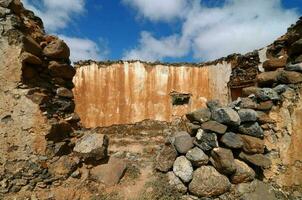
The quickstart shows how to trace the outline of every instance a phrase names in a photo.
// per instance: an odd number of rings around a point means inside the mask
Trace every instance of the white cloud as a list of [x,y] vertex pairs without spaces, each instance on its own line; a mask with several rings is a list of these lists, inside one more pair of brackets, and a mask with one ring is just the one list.
[[[125,53],[125,59],[138,58],[152,60],[158,60],[169,57],[178,58],[193,52],[194,58],[199,59],[208,60],[218,58],[233,53],[245,53],[252,50],[263,47],[274,41],[278,37],[285,33],[288,27],[297,20],[299,15],[296,10],[289,10],[281,7],[281,0],[226,0],[222,6],[211,7],[207,7],[201,4],[201,1],[197,0],[189,6],[187,4],[182,10],[186,11],[180,22],[182,26],[181,31],[165,38],[153,38],[150,33],[144,31],[139,41],[139,45],[133,49]],[[144,11],[144,9],[140,9],[140,12],[151,20],[165,21],[168,19],[159,12],[158,19]],[[178,18],[177,13],[170,13],[169,16]],[[160,44],[164,41],[165,43],[161,45],[153,45]],[[160,10],[156,4],[155,8]]]
[[87,59],[98,60],[105,59],[108,53],[108,50],[106,46],[103,46],[103,48],[100,48],[98,44],[91,40],[87,39],[73,37],[69,37],[64,35],[59,35],[59,37],[65,41],[68,45],[71,50],[71,54],[70,58],[73,62],[81,60],[89,60]]
[[138,10],[139,14],[153,21],[158,21],[162,20],[165,21],[169,21],[173,19],[178,17],[182,17],[184,15],[185,11],[189,4],[189,0],[122,0],[124,4],[128,5]]
[[124,55],[124,59],[138,59],[142,60],[149,61],[159,60],[165,57],[181,57],[185,55],[187,53],[189,46],[188,44],[184,42],[185,43],[180,42],[180,38],[176,35],[172,35],[161,39],[157,39],[152,36],[149,32],[142,32],[138,47],[132,50],[131,50]]
[[73,16],[79,15],[85,11],[85,0],[23,0],[24,5],[26,8],[31,10],[35,12],[35,14],[42,18],[44,24],[47,31],[52,32],[57,31],[61,29],[66,27],[71,21]]

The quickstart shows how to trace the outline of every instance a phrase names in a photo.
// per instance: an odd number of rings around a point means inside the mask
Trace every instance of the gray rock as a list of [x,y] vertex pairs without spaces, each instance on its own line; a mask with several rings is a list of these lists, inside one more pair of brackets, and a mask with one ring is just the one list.
[[169,145],[165,145],[161,151],[159,153],[156,158],[156,169],[157,169],[162,172],[166,172],[170,170],[173,166],[175,160],[177,156],[177,152],[174,147],[175,146]]
[[168,172],[167,175],[168,181],[169,179],[169,184],[173,187],[179,192],[183,194],[187,192],[187,188],[177,176],[172,172]]
[[239,126],[241,122],[240,119],[240,118],[237,112],[231,108],[225,107],[227,108],[217,108],[213,110],[212,114],[212,118],[216,121],[223,124],[234,126]]
[[262,167],[265,168],[269,168],[271,164],[271,160],[263,155],[261,154],[254,154],[252,155],[246,154],[243,152],[242,151],[239,155],[239,157],[243,160],[256,166]]
[[200,130],[200,125],[199,125],[192,123],[186,123],[186,126],[188,131],[191,136],[195,136],[198,130],[199,128]]
[[220,141],[224,144],[229,148],[238,149],[238,148],[242,148],[243,144],[242,140],[241,140],[240,136],[239,136],[236,134],[232,132],[228,132],[226,133],[222,136]]
[[254,180],[255,176],[255,174],[254,170],[247,165],[247,164],[242,161],[235,159],[236,172],[232,175],[230,179],[233,184],[237,184],[246,182],[250,182],[250,181]]
[[214,167],[221,173],[228,175],[234,174],[236,170],[236,166],[235,166],[233,154],[231,150],[223,148],[214,148],[211,152],[211,156],[210,160]]
[[194,144],[200,148],[204,151],[208,151],[216,147],[218,147],[218,143],[216,134],[214,133],[206,132],[201,129],[197,131],[196,137],[196,141],[195,139]]
[[86,159],[87,158],[92,158],[96,160],[100,160],[106,157],[107,157],[107,150],[109,142],[109,140],[108,136],[101,134],[94,133],[90,133],[85,135],[77,141],[73,150],[73,151],[81,157]]
[[219,107],[221,107],[221,105],[219,101],[220,100],[215,99],[217,100],[213,100],[207,101],[206,105],[207,103],[207,106],[211,111]]
[[257,92],[256,95],[261,101],[266,101],[271,100],[276,101],[280,100],[280,97],[276,91],[270,88],[263,88]]
[[197,110],[193,112],[186,114],[187,120],[188,118],[191,122],[195,122],[194,121],[202,123],[207,121],[210,120],[211,116],[211,113],[209,109],[207,108],[204,108]]
[[256,109],[257,108],[257,104],[253,99],[249,98],[241,98],[240,108],[252,109]]
[[217,172],[215,168],[211,166],[201,166],[201,167],[195,170],[193,175],[193,179],[189,185],[189,190],[192,194],[197,196],[200,197],[209,197],[218,196],[230,190],[231,186],[231,185],[227,177]]
[[190,162],[191,160],[192,165],[195,167],[199,167],[203,165],[206,165],[208,163],[209,159],[209,158],[200,148],[196,147],[190,150],[186,153],[186,157]]
[[175,137],[174,144],[174,145],[176,149],[180,154],[184,154],[188,152],[192,147],[193,149],[194,144],[193,143],[193,138],[188,134],[186,135],[182,135]]
[[193,172],[193,168],[191,162],[184,156],[179,156],[175,161],[173,165],[173,170],[174,174],[180,178],[183,182],[187,183],[191,181],[192,180]]
[[174,145],[175,139],[176,137],[183,136],[190,136],[190,134],[188,132],[184,131],[179,131],[175,132],[172,136],[168,136],[167,138],[167,142]]
[[56,92],[59,97],[72,98],[73,98],[73,94],[72,91],[69,90],[69,89],[62,87],[61,87],[57,89]]
[[279,94],[281,94],[286,91],[289,87],[287,85],[281,84],[277,86],[272,89],[277,92]]
[[255,110],[251,109],[241,109],[238,111],[239,117],[240,115],[241,122],[255,122],[257,119],[257,112]]
[[247,135],[253,136],[254,137],[263,138],[264,134],[262,129],[258,123],[256,122],[247,122],[249,123],[245,123],[239,126],[239,129],[238,129],[240,133]]
[[297,63],[299,64],[288,64],[285,69],[285,70],[290,71],[302,72],[302,63]]
[[210,131],[221,134],[224,134],[226,132],[227,128],[228,127],[224,125],[215,121],[208,121],[206,122],[202,124],[201,123],[201,127],[203,130]]

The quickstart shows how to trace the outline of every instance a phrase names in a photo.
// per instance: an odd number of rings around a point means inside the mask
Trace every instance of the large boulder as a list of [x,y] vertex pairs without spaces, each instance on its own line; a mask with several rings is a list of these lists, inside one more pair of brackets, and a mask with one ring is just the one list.
[[42,63],[41,59],[39,57],[27,52],[23,52],[21,55],[21,59],[23,64],[24,64],[27,63],[25,64],[41,65]]
[[194,144],[204,151],[208,151],[216,147],[218,147],[218,143],[216,134],[215,133],[207,132],[203,131],[205,130],[199,129],[196,135],[196,140],[194,140]]
[[263,155],[264,154],[252,154],[254,155],[247,154],[243,152],[242,151],[239,155],[240,158],[245,161],[256,166],[264,168],[269,168],[271,165],[271,160]]
[[209,197],[218,196],[225,193],[230,190],[231,186],[230,182],[226,176],[220,174],[214,167],[210,166],[201,166],[201,167],[195,170],[193,175],[193,179],[189,185],[189,190],[192,194],[197,196],[200,197]]
[[243,148],[244,152],[248,153],[249,154],[264,153],[264,148],[265,148],[264,144],[264,140],[258,138],[245,135],[240,135],[241,140],[243,143]]
[[161,151],[159,153],[156,158],[156,169],[157,169],[162,172],[166,172],[170,170],[173,166],[175,160],[177,156],[177,152],[174,147],[170,144],[169,145],[165,145]]
[[266,101],[271,100],[275,101],[280,100],[280,97],[276,91],[270,88],[261,88],[256,94],[257,97],[262,101]]
[[274,58],[267,60],[263,63],[263,68],[267,71],[273,71],[279,68],[281,68],[285,67],[288,57],[286,56],[284,56],[280,58]]
[[254,94],[255,95],[260,89],[260,88],[253,86],[249,86],[251,87],[246,87],[242,89],[242,95],[246,97],[247,97]]
[[187,188],[177,176],[172,172],[168,172],[167,175],[168,180],[170,185],[175,188],[178,192],[183,194],[187,192]]
[[77,141],[73,150],[76,154],[85,159],[89,159],[100,160],[107,157],[107,147],[108,149],[109,140],[108,136],[102,134],[92,133],[91,134],[87,134]]
[[211,113],[209,109],[207,108],[204,108],[197,110],[193,112],[186,114],[187,120],[188,118],[191,122],[195,122],[194,121],[202,123],[207,121],[210,120],[211,116]]
[[255,122],[257,119],[257,112],[255,110],[251,109],[241,109],[238,111],[239,117],[240,115],[241,122]]
[[276,70],[278,71],[264,72],[263,72],[257,75],[257,81],[260,86],[270,86],[277,82],[278,82],[278,78],[280,73],[280,71]]
[[209,159],[209,158],[200,148],[196,147],[190,150],[186,153],[186,157],[190,162],[191,160],[191,162],[194,167],[198,167],[202,165],[206,165],[208,163]]
[[226,133],[222,136],[220,140],[223,144],[229,148],[236,149],[242,148],[243,144],[243,143],[240,136],[239,135],[232,132],[228,132]]
[[240,133],[247,135],[253,136],[259,138],[263,138],[264,134],[262,129],[258,123],[256,122],[247,122],[249,123],[245,123],[239,126],[239,129],[238,129]]
[[233,154],[231,150],[223,148],[214,148],[211,152],[211,156],[210,160],[213,166],[221,173],[228,175],[234,174],[236,170],[236,166],[235,166]]
[[173,170],[174,174],[180,178],[183,182],[187,183],[191,181],[192,179],[193,172],[193,168],[191,162],[184,156],[179,156],[175,161],[173,165]]
[[235,159],[236,172],[232,175],[230,179],[233,184],[237,184],[245,182],[249,182],[255,179],[255,174],[254,170],[247,165],[247,164],[242,161]]
[[193,149],[194,144],[193,143],[193,138],[188,134],[184,134],[186,135],[182,135],[175,137],[174,142],[175,143],[173,143],[176,149],[180,154],[184,154],[188,152],[192,147]]
[[234,126],[239,126],[241,122],[240,119],[240,118],[237,112],[231,108],[227,107],[223,108],[218,108],[214,110],[213,110],[212,114],[212,118],[216,121],[223,124]]
[[201,128],[204,130],[213,132],[221,134],[224,134],[226,132],[227,128],[228,127],[224,125],[215,121],[208,121],[206,122],[202,124],[201,123]]
[[293,71],[282,71],[280,74],[279,78],[278,79],[280,83],[289,84],[296,84],[302,82],[302,73]]
[[62,40],[58,39],[56,39],[52,41],[43,49],[43,54],[47,57],[53,59],[65,59],[65,60],[69,59],[70,54],[70,50],[66,43]]
[[102,183],[108,186],[112,186],[118,184],[120,180],[123,176],[127,168],[127,166],[125,162],[123,160],[115,158],[110,158],[108,163],[106,164],[99,165],[95,167],[90,170],[90,178],[100,183]]
[[297,63],[299,64],[288,64],[285,69],[285,70],[290,71],[302,72],[302,63]]
[[73,80],[72,79],[77,71],[71,66],[65,63],[63,63],[55,61],[50,61],[52,62],[49,62],[48,68],[50,72],[50,74],[54,77],[58,77],[69,80]]

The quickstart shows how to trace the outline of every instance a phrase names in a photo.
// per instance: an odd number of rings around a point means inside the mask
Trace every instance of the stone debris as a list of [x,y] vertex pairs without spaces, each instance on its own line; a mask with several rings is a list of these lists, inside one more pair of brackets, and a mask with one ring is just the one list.
[[99,160],[103,159],[107,157],[107,150],[109,142],[108,136],[102,134],[92,133],[91,134],[87,134],[83,136],[80,140],[78,140],[74,147],[73,151],[77,154],[82,158],[86,159],[90,158],[92,159]]
[[167,172],[171,169],[172,169],[174,162],[177,157],[177,152],[173,146],[173,145],[169,144],[171,145],[165,145],[161,151],[159,153],[156,158],[156,169],[157,169],[162,172]]
[[227,128],[228,127],[224,125],[215,121],[208,121],[206,122],[201,124],[201,128],[206,131],[211,131],[216,133],[223,134],[226,132]]
[[216,108],[212,113],[212,118],[216,121],[223,124],[230,125],[239,126],[241,122],[240,119],[240,118],[237,112],[231,108]]
[[107,164],[100,165],[95,167],[90,170],[90,177],[91,179],[104,184],[108,186],[112,186],[118,184],[120,180],[123,176],[124,175],[127,168],[127,165],[123,160],[115,158],[110,158]]
[[239,155],[239,157],[243,160],[256,166],[263,167],[263,168],[267,168],[271,166],[271,162],[270,159],[261,154],[252,154],[254,155],[247,154],[243,152],[242,151]]
[[200,109],[190,113],[186,114],[186,116],[190,121],[194,122],[194,121],[202,123],[207,121],[210,120],[211,116],[211,113],[209,109],[207,108],[202,108],[204,109]]
[[175,143],[173,143],[177,151],[181,154],[185,154],[194,146],[193,143],[193,138],[188,134],[184,135],[182,135],[175,137],[174,142]]
[[227,175],[231,175],[236,172],[236,166],[235,166],[233,154],[231,150],[219,147],[220,148],[215,148],[211,151],[211,155],[210,160],[213,166],[221,173]]
[[239,135],[232,132],[228,132],[226,133],[222,136],[220,141],[229,148],[234,149],[239,149],[243,147],[243,142],[240,136]]
[[186,154],[186,158],[190,161],[191,161],[192,165],[195,167],[199,167],[203,165],[206,165],[208,163],[209,159],[209,158],[200,148],[196,147],[192,148],[194,149],[189,150]]
[[214,167],[210,166],[201,166],[201,167],[194,171],[193,179],[189,185],[189,190],[192,194],[197,196],[200,197],[209,197],[218,196],[230,190],[231,186],[230,182],[226,176],[220,174]]
[[167,173],[167,175],[169,182],[170,185],[176,188],[177,191],[183,194],[187,192],[187,188],[183,183],[174,173],[170,171],[170,172]]
[[185,156],[181,156],[177,158],[176,159],[173,165],[173,171],[176,176],[180,178],[183,182],[187,183],[191,181],[193,173],[193,168],[191,163]]
[[250,182],[255,179],[255,174],[254,170],[247,165],[247,164],[242,161],[235,159],[234,162],[236,167],[236,171],[235,172],[231,177],[231,179],[230,179],[233,184],[237,184],[246,182]]

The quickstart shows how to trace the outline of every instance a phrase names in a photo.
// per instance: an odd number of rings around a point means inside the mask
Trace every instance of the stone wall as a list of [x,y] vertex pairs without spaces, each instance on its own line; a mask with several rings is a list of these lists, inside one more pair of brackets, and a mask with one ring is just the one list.
[[190,66],[186,65],[181,65],[177,66],[160,64],[150,64],[138,61],[131,62],[109,63],[105,64],[93,62],[78,66],[76,75],[74,79],[75,86],[74,90],[76,105],[76,110],[82,120],[83,125],[87,127],[108,126],[115,124],[126,124],[138,122],[147,119],[166,121],[170,121],[200,107],[204,107],[207,100],[219,98],[223,104],[227,104],[230,100],[230,92],[228,86],[229,79],[232,71],[230,63],[224,61],[214,65],[202,66],[194,65]]

